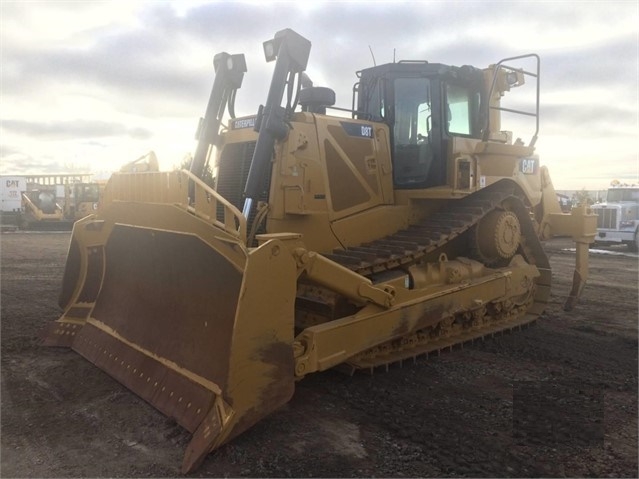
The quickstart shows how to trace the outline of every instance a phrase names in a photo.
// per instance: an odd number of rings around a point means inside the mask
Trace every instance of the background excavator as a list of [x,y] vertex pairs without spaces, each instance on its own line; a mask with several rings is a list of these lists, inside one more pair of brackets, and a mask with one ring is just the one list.
[[[551,271],[541,241],[555,235],[571,236],[576,241],[576,263],[573,287],[565,307],[572,309],[587,278],[588,245],[596,233],[596,218],[584,205],[562,214],[548,172],[533,152],[539,126],[539,57],[533,54],[506,59],[485,69],[404,60],[359,71],[351,109],[336,108],[333,90],[311,86],[305,72],[311,44],[288,28],[263,44],[266,61],[276,61],[266,103],[252,116],[235,118],[234,100],[246,70],[244,55],[216,54],[215,79],[190,170],[157,172],[157,162],[116,173],[110,179],[97,213],[75,223],[59,302],[65,313],[45,331],[45,344],[71,347],[194,434],[183,459],[182,472],[192,471],[213,451],[291,399],[297,381],[311,373],[339,367],[347,371],[372,370],[533,321],[543,312],[550,293]],[[528,144],[501,128],[501,118],[505,113],[528,119],[535,127]],[[527,108],[504,108],[500,99],[529,80],[535,99]],[[209,188],[200,178],[215,151],[216,188]],[[520,60],[535,65],[528,70],[515,66]]]

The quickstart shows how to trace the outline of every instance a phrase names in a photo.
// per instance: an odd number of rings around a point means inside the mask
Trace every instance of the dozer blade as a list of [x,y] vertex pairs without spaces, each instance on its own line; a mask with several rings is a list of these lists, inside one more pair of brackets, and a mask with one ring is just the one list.
[[[98,221],[81,223],[74,232],[69,258],[69,284],[76,277],[81,284],[65,287],[67,296],[75,295],[63,316],[50,327],[45,343],[55,345],[68,345],[192,433],[193,437],[185,454],[182,471],[189,472],[198,466],[209,452],[246,429],[289,400],[294,391],[293,334],[296,270],[295,261],[278,240],[272,240],[249,252],[239,241],[185,211],[170,205],[129,204],[114,204],[111,211]],[[127,217],[134,220],[122,225],[108,219]]]

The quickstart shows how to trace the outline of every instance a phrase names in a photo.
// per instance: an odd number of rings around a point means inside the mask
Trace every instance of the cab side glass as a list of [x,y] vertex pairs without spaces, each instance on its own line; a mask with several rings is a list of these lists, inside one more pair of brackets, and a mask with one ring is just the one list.
[[455,135],[471,135],[471,104],[469,92],[467,88],[456,85],[448,84],[446,87],[446,96],[448,133]]

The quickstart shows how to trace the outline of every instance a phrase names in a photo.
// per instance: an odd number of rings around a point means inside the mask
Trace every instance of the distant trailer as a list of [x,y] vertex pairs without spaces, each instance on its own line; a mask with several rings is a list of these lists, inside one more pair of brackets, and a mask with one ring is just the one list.
[[14,230],[20,227],[23,218],[22,195],[27,189],[27,178],[24,176],[2,176],[0,179],[0,226],[3,231]]

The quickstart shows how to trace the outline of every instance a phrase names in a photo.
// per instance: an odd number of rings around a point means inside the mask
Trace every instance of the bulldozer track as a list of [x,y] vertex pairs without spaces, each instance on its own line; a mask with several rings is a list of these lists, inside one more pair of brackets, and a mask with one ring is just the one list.
[[[488,213],[497,209],[508,209],[517,215],[521,228],[521,239],[518,251],[528,263],[533,264],[539,269],[540,275],[535,281],[530,299],[524,304],[501,305],[498,313],[490,315],[483,312],[487,318],[468,321],[470,312],[460,313],[453,318],[445,318],[436,326],[413,332],[402,338],[393,340],[357,355],[348,361],[347,369],[373,369],[442,350],[500,332],[521,327],[536,320],[545,308],[549,297],[551,275],[548,260],[536,233],[529,211],[524,202],[524,195],[509,185],[497,184],[459,200],[444,211],[435,213],[423,221],[391,235],[360,246],[336,250],[326,257],[362,275],[371,277],[378,273],[408,266],[428,258],[436,259],[448,243],[464,234],[468,234]],[[450,324],[445,329],[440,326],[447,320]],[[455,328],[450,327],[455,321]]]
[[[529,319],[525,317],[503,323],[492,324],[483,328],[479,331],[464,331],[459,334],[430,340],[422,344],[407,349],[403,348],[392,349],[382,354],[373,354],[369,351],[365,351],[362,355],[370,355],[372,358],[356,359],[340,364],[337,368],[346,373],[352,375],[358,370],[367,371],[373,374],[378,368],[387,372],[392,365],[403,366],[404,362],[416,363],[419,358],[428,358],[432,354],[439,356],[442,352],[451,351],[456,348],[463,349],[465,344],[472,344],[477,341],[508,333],[512,331],[519,331],[535,324],[536,318]],[[399,342],[405,342],[407,338],[401,338]]]

